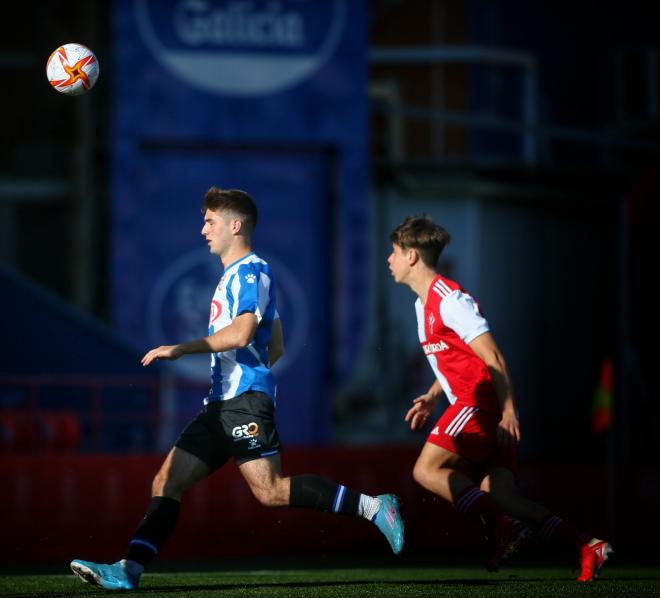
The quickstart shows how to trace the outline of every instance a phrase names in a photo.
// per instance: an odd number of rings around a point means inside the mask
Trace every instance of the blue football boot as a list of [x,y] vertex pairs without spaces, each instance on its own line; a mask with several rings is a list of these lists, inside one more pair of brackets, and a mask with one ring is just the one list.
[[132,590],[137,589],[139,583],[140,575],[134,575],[130,573],[121,561],[113,564],[99,564],[82,560],[74,559],[70,565],[73,573],[87,583],[98,586],[108,590]]
[[404,523],[399,512],[398,502],[397,497],[391,494],[384,494],[376,497],[382,502],[373,520],[374,523],[387,539],[391,547],[394,554],[399,554],[402,549],[404,541]]

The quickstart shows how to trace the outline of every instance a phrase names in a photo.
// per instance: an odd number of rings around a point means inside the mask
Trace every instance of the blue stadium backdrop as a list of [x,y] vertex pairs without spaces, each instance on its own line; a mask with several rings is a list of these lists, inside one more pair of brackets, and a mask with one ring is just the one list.
[[[139,350],[201,336],[206,333],[211,294],[222,272],[219,260],[210,257],[201,236],[201,198],[210,186],[243,188],[255,196],[260,212],[254,249],[272,263],[280,282],[279,303],[289,352],[279,368],[278,422],[284,443],[325,443],[329,434],[329,403],[333,387],[349,375],[365,329],[367,192],[366,147],[366,11],[363,1],[331,0],[322,2],[278,1],[122,0],[114,3],[113,28],[112,227],[112,312],[119,331]],[[198,383],[209,380],[208,355],[173,363],[176,374]],[[199,407],[200,395],[185,397],[188,412]]]

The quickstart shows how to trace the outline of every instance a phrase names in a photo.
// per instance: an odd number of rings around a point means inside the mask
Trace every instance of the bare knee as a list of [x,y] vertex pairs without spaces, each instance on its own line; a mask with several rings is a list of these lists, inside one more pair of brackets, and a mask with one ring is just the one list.
[[161,469],[154,477],[152,483],[152,496],[167,496],[173,490],[169,481],[167,473]]
[[285,497],[278,484],[274,484],[269,486],[264,486],[252,487],[251,489],[255,497],[263,506],[270,507],[275,507],[288,505],[289,501],[287,496]]
[[162,469],[154,476],[152,483],[152,496],[163,496],[180,500],[188,488],[187,484],[175,481],[177,480],[168,474],[170,473]]
[[264,506],[269,507],[278,506],[275,494],[269,489],[260,488],[258,489],[253,489],[253,493],[256,499]]
[[497,500],[501,502],[504,501],[508,502],[518,499],[518,493],[513,474],[507,471],[500,470],[497,470],[485,476],[480,485],[481,490],[490,494]]
[[152,496],[163,496],[180,500],[183,494],[196,483],[205,477],[210,473],[208,465],[196,456],[175,446],[168,454],[152,482]]
[[418,484],[427,489],[429,485],[429,479],[432,474],[429,470],[428,466],[422,464],[418,462],[415,465],[413,471],[413,477]]
[[508,472],[499,471],[494,475],[487,475],[481,483],[481,489],[486,492],[503,508],[511,515],[517,518],[528,520],[529,518],[524,499],[520,496],[513,475]]

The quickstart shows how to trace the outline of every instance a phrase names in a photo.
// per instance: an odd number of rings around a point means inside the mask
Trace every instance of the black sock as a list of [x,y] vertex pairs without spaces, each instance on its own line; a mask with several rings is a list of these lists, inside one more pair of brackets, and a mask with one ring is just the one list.
[[174,499],[166,497],[153,497],[144,517],[130,542],[124,558],[138,562],[144,566],[148,565],[174,530],[180,510],[180,502]]
[[290,507],[307,507],[322,511],[338,513],[351,516],[358,516],[360,493],[317,475],[300,475],[291,477],[290,500]]

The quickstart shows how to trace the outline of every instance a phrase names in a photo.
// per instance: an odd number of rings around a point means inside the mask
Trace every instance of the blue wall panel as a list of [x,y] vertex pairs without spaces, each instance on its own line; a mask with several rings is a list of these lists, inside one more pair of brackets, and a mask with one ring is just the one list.
[[[348,376],[361,345],[366,315],[366,151],[366,9],[363,2],[340,0],[324,2],[215,2],[124,0],[115,3],[114,32],[117,59],[114,68],[112,305],[115,321],[122,334],[141,350],[202,336],[206,329],[210,299],[222,265],[209,256],[201,235],[201,198],[210,186],[243,188],[254,196],[261,214],[255,237],[255,251],[271,261],[280,282],[280,301],[288,352],[278,370],[280,396],[278,413],[281,435],[286,443],[324,442],[328,439],[330,390]],[[174,364],[174,372],[197,382],[209,381],[208,357],[186,358]]]

